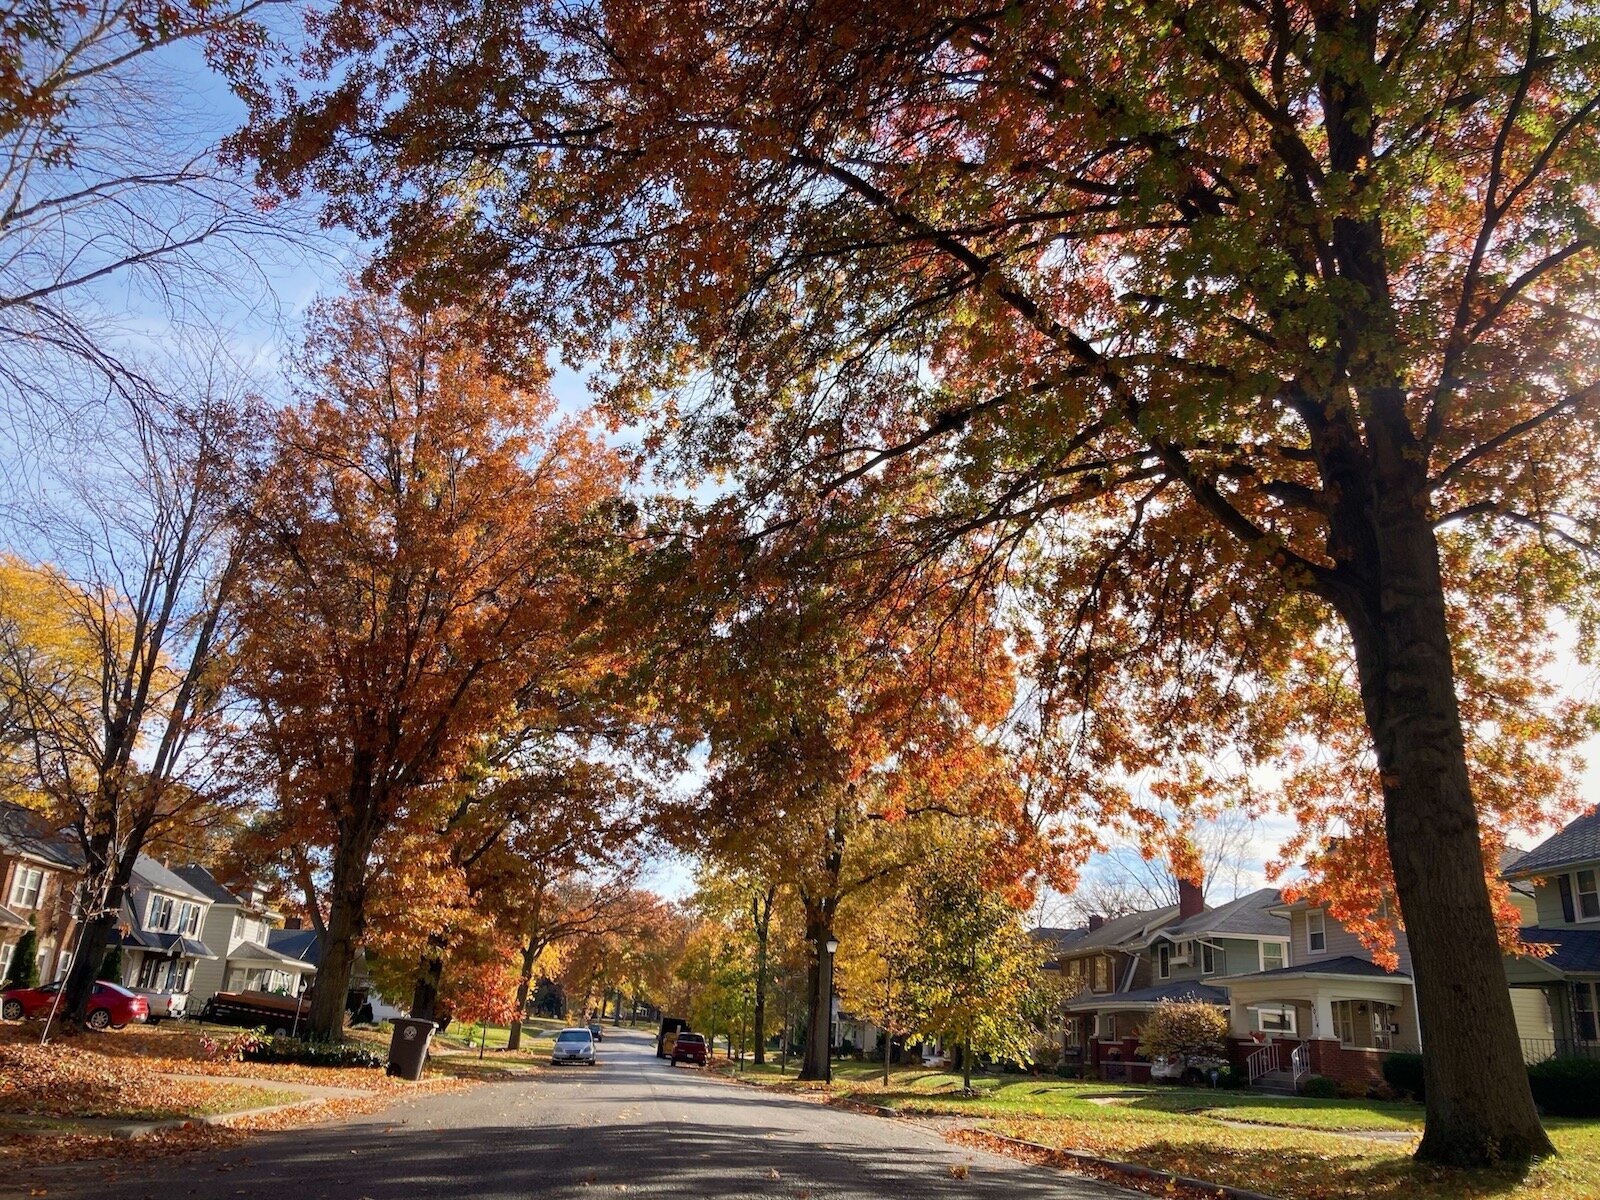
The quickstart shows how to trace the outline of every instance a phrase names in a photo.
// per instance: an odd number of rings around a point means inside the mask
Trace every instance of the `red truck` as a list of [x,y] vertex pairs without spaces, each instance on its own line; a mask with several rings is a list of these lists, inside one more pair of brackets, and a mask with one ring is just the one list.
[[702,1066],[706,1065],[708,1056],[707,1044],[702,1034],[685,1031],[678,1034],[672,1046],[670,1064],[675,1066],[680,1062],[692,1062]]

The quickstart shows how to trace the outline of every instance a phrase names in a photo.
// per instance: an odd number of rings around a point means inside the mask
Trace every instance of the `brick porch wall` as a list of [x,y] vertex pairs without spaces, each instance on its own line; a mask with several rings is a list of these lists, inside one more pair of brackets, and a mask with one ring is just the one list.
[[1342,1048],[1335,1039],[1315,1039],[1308,1042],[1311,1069],[1313,1073],[1323,1075],[1341,1082],[1372,1084],[1383,1082],[1382,1063],[1387,1051],[1355,1050]]

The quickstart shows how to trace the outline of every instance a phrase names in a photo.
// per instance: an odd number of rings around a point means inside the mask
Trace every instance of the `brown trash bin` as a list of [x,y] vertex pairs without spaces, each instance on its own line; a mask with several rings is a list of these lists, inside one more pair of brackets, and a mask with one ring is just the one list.
[[395,1018],[392,1022],[393,1028],[386,1074],[413,1081],[420,1080],[436,1023],[429,1019]]

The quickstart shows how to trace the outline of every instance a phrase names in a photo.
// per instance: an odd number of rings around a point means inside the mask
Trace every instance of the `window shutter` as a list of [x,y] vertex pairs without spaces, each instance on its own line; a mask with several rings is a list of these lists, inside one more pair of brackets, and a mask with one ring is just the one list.
[[1574,900],[1570,875],[1563,874],[1557,877],[1558,888],[1564,921],[1571,924],[1576,920]]

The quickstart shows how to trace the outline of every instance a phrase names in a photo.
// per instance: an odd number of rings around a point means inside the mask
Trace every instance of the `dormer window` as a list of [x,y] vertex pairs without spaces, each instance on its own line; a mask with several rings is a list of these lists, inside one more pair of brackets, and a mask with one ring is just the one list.
[[1321,954],[1326,952],[1327,943],[1326,938],[1325,913],[1320,909],[1308,911],[1307,918],[1307,949],[1309,954]]
[[1215,974],[1217,970],[1216,959],[1216,949],[1211,943],[1201,942],[1200,947],[1202,974],[1207,975]]
[[1577,906],[1580,919],[1591,919],[1600,918],[1600,886],[1597,886],[1597,872],[1593,869],[1578,870],[1574,876],[1576,887]]
[[1157,945],[1156,950],[1157,973],[1159,978],[1166,979],[1170,977],[1171,948],[1168,943],[1162,942]]
[[173,901],[169,898],[154,893],[150,899],[146,921],[146,928],[153,931],[160,931],[165,930],[170,926],[173,912]]

